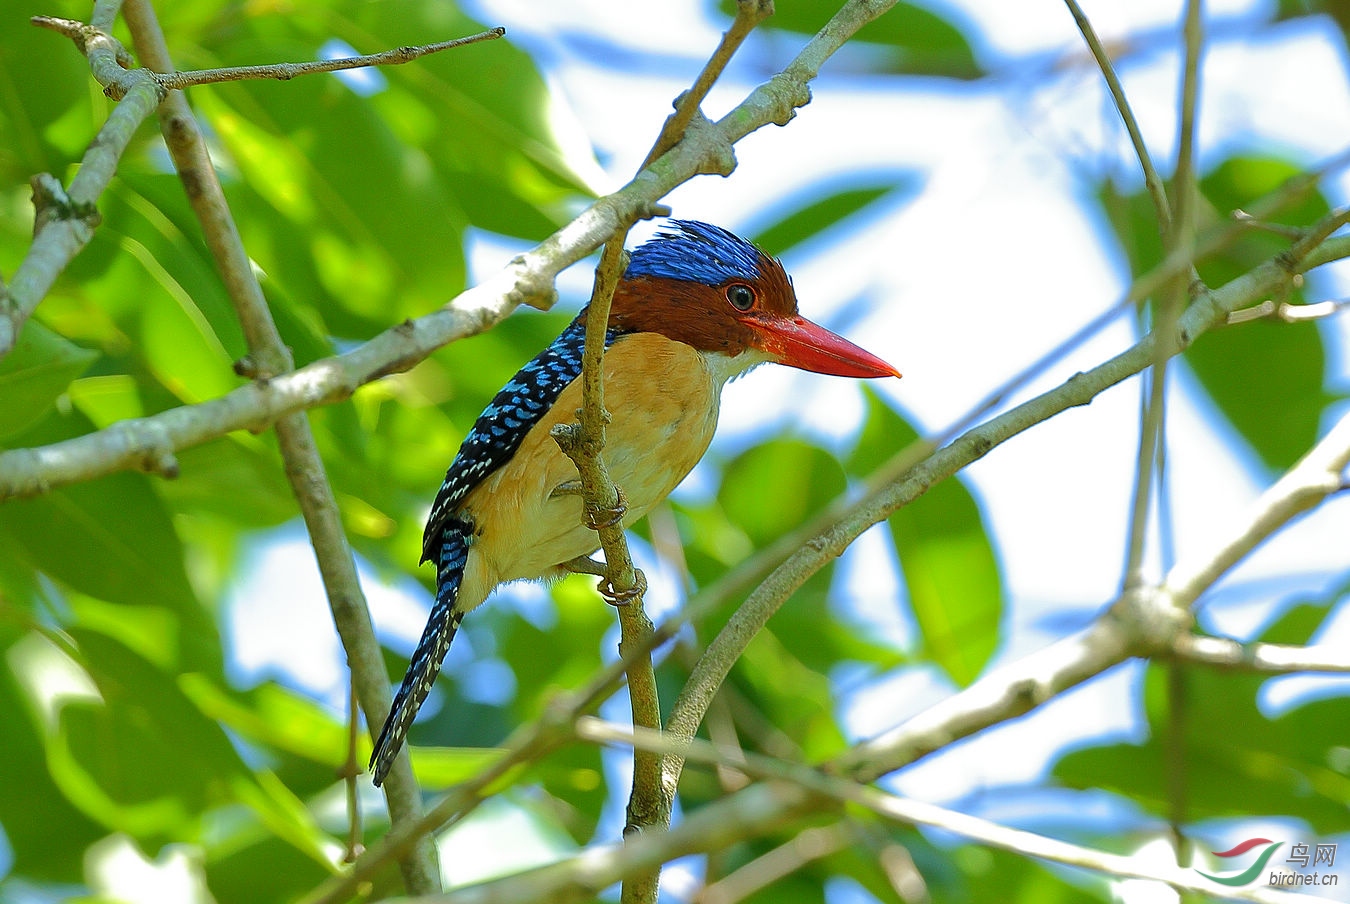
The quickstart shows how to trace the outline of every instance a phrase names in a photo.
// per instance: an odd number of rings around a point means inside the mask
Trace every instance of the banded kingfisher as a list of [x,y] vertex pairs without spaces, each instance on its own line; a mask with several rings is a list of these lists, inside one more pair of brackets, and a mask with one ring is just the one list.
[[[727,230],[697,221],[672,220],[669,227],[635,250],[612,298],[602,370],[610,422],[602,457],[627,509],[616,515],[627,528],[667,496],[702,458],[714,434],[723,384],[762,363],[773,362],[823,374],[860,378],[901,376],[891,365],[800,315],[793,286],[781,263]],[[502,583],[524,579],[554,579],[572,571],[600,546],[595,530],[583,523],[577,470],[552,439],[550,428],[573,419],[581,404],[581,374],[586,310],[500,390],[473,425],[446,474],[425,524],[421,561],[436,564],[436,593],[430,615],[369,761],[375,785],[381,784],[436,676],[462,619]]]

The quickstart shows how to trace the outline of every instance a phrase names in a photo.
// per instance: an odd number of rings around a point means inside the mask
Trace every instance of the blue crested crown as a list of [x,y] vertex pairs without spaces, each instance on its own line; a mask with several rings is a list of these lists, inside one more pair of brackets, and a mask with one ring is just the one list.
[[717,286],[735,280],[756,280],[761,274],[762,252],[749,242],[722,228],[702,222],[689,220],[670,220],[669,225],[675,228],[663,230],[632,252],[630,263],[625,273],[626,278],[649,277],[669,279]]

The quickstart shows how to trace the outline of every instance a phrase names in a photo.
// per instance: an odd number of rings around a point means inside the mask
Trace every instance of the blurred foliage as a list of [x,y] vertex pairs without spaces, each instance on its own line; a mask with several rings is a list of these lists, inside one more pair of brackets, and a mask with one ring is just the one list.
[[[1267,467],[1280,472],[1289,467],[1316,441],[1321,414],[1330,399],[1323,388],[1326,354],[1318,325],[1310,321],[1291,323],[1268,319],[1250,321],[1218,329],[1186,350],[1182,358],[1217,407]],[[1233,156],[1200,179],[1201,204],[1196,223],[1199,236],[1232,222],[1231,213],[1252,207],[1259,200],[1278,195],[1303,170],[1281,159]],[[1164,257],[1153,203],[1143,190],[1127,197],[1109,183],[1102,188],[1102,201],[1127,253],[1136,277],[1157,265]],[[1219,249],[1198,259],[1197,270],[1208,286],[1220,286],[1281,252],[1288,244],[1286,238],[1258,228],[1247,228]],[[1291,194],[1264,222],[1291,226],[1307,226],[1329,212],[1329,204],[1313,186]],[[1298,305],[1306,301],[1301,285],[1280,301]]]
[[[844,53],[870,50],[868,70],[873,72],[975,79],[985,74],[976,61],[970,43],[957,27],[946,18],[919,5],[901,1],[860,30]],[[799,38],[812,36],[821,29],[838,10],[841,5],[833,0],[803,0],[799,2],[777,4],[774,15],[760,27],[772,31],[779,30],[796,33]],[[733,0],[719,0],[718,7],[725,15],[734,15],[736,4]]]
[[[127,472],[0,506],[0,767],[0,902],[95,887],[95,844],[120,837],[153,862],[174,844],[190,849],[216,902],[290,900],[330,874],[345,831],[338,774],[347,760],[344,717],[269,679],[243,688],[228,680],[221,614],[251,536],[297,516],[272,434],[236,434],[178,454],[182,476],[171,482]],[[192,91],[235,215],[285,340],[303,364],[440,306],[466,286],[465,230],[542,240],[590,196],[551,131],[546,83],[531,58],[501,40],[366,74],[368,89],[335,76],[215,85]],[[0,447],[39,446],[229,392],[245,342],[157,132],[149,123],[136,136],[99,208],[104,222],[0,364]],[[872,677],[920,663],[965,686],[985,669],[1002,641],[1006,601],[1001,562],[971,487],[955,479],[940,484],[880,526],[903,582],[898,606],[915,639],[903,649],[882,641],[839,600],[833,565],[810,577],[743,656],[719,701],[745,749],[822,761],[847,747],[835,669],[843,663]],[[354,548],[383,574],[417,574],[422,516],[442,472],[485,400],[565,324],[568,314],[524,314],[310,416]],[[537,716],[555,692],[583,684],[614,645],[613,617],[580,578],[553,587],[551,625],[491,606],[463,629],[481,658],[509,669],[516,691],[491,703],[467,693],[463,675],[448,669],[412,735],[418,776],[434,791],[475,774],[516,726]],[[1186,742],[1194,757],[1193,816],[1299,812],[1321,832],[1345,831],[1345,762],[1325,760],[1347,715],[1342,697],[1267,718],[1256,706],[1257,678],[1196,672],[1185,679],[1196,700]],[[844,455],[797,436],[778,436],[718,463],[714,493],[670,503],[691,589],[705,587],[851,490],[918,435],[903,414],[868,392],[865,424]],[[87,16],[87,3],[23,0],[0,19],[0,272],[13,274],[32,235],[27,179],[40,171],[68,178],[111,108],[68,43],[27,23],[29,14]],[[483,29],[444,0],[249,3],[203,0],[158,9],[178,66],[185,69],[315,58],[333,40],[364,53]],[[808,864],[750,901],[818,901],[833,880],[889,902],[910,860],[934,901],[1102,901],[1106,883],[984,848],[951,845],[849,813],[860,842]],[[1256,323],[1221,331],[1187,352],[1187,362],[1226,418],[1270,467],[1284,467],[1311,442],[1324,404],[1322,346],[1317,327]],[[573,745],[506,778],[512,811],[560,850],[591,842],[628,793],[595,748]],[[944,16],[905,2],[866,28],[841,59],[870,76],[985,77],[970,40]],[[1144,747],[1116,745],[1067,755],[1055,773],[1065,784],[1109,789],[1152,813],[1165,813],[1157,734],[1165,718],[1153,670],[1146,703],[1153,735]],[[775,255],[915,189],[917,174],[867,174],[782,209],[756,236]],[[1274,188],[1295,171],[1279,159],[1231,158],[1205,177],[1206,226]],[[1100,195],[1137,272],[1157,264],[1160,250],[1147,200],[1105,186]],[[1200,264],[1206,279],[1225,280],[1278,250],[1279,238],[1254,232]],[[838,2],[781,3],[767,30],[796,42],[824,24]],[[727,793],[719,775],[694,768],[686,776],[680,804],[690,810]],[[715,856],[709,874],[725,874],[793,838],[790,831]],[[1294,611],[1270,635],[1308,634],[1328,609],[1314,606]],[[658,675],[667,706],[687,676],[687,660],[672,655]],[[1327,208],[1310,195],[1275,219],[1304,225]],[[1284,3],[1279,15],[1343,14],[1343,4]],[[734,601],[693,628],[705,642],[731,617]],[[363,827],[367,843],[386,829],[376,816]],[[389,653],[391,681],[405,661]]]
[[[1267,676],[1155,663],[1148,668],[1143,704],[1150,735],[1142,744],[1125,743],[1076,751],[1064,756],[1053,769],[1057,778],[1073,788],[1104,788],[1126,797],[1160,819],[1171,814],[1169,774],[1178,754],[1185,760],[1182,774],[1188,818],[1198,821],[1240,817],[1252,813],[1295,813],[1320,837],[1350,832],[1350,766],[1341,729],[1350,717],[1350,702],[1343,679],[1324,678],[1324,699],[1311,698],[1272,716],[1261,692],[1271,683]],[[1345,587],[1335,598],[1293,606],[1255,639],[1270,643],[1303,644],[1311,642],[1333,606],[1350,595]],[[1169,682],[1178,682],[1185,707],[1184,718],[1175,722]]]

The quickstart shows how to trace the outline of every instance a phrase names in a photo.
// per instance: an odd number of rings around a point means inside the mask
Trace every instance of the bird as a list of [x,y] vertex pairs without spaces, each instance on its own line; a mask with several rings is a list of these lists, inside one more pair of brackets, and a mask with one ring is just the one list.
[[[614,292],[606,331],[602,374],[610,420],[602,456],[612,480],[621,491],[621,506],[613,515],[626,529],[664,499],[696,465],[708,448],[717,424],[721,391],[726,382],[763,363],[774,362],[817,373],[857,378],[901,377],[887,362],[799,315],[794,287],[781,262],[724,228],[694,220],[670,220],[652,238],[635,249]],[[420,563],[434,562],[436,587],[431,613],[374,747],[369,766],[376,787],[382,783],[432,685],[463,617],[502,584],[523,579],[556,579],[573,570],[600,546],[594,524],[585,525],[575,465],[564,455],[549,432],[556,425],[571,422],[581,405],[581,374],[586,314],[585,308],[558,337],[506,383],[477,418],[448,470],[427,516]]]

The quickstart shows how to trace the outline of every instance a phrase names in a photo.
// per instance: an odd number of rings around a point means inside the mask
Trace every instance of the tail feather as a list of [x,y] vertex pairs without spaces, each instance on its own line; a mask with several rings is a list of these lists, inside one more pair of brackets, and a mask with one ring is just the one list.
[[459,521],[450,521],[443,530],[437,577],[437,595],[428,620],[374,747],[369,766],[375,786],[381,785],[406,737],[419,709],[429,693],[464,614],[456,605],[467,557],[471,526]]

